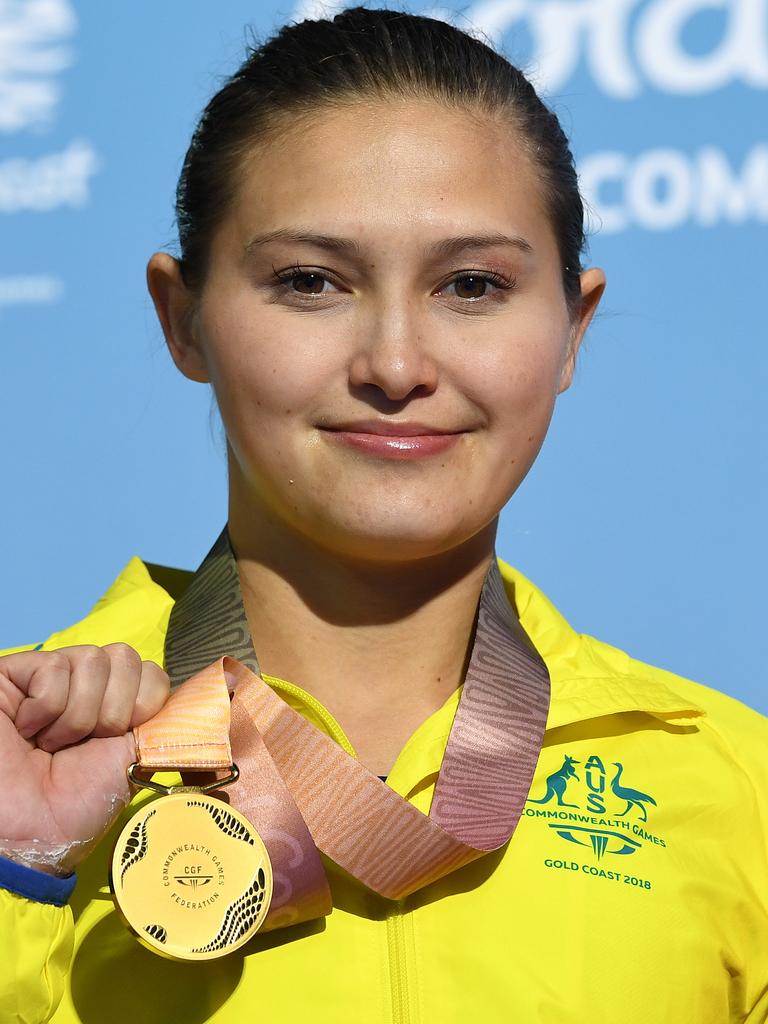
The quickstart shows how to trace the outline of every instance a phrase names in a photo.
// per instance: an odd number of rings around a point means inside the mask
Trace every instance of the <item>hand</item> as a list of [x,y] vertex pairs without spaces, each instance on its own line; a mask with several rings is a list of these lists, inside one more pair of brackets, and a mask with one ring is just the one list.
[[[50,652],[32,651],[0,656],[0,854],[55,873],[69,872],[103,836],[132,795],[125,769],[137,758],[132,729],[155,715],[166,702],[171,688],[167,674],[155,663],[141,660],[136,651],[126,644],[114,643],[103,646],[72,646]],[[35,864],[34,848],[48,852]]]

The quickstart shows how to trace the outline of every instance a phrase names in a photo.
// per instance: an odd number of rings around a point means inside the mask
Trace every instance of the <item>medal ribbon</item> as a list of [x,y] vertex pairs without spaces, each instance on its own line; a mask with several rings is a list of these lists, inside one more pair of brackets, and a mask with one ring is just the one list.
[[545,664],[522,629],[508,601],[495,559],[481,591],[476,635],[462,694],[446,747],[429,815],[424,815],[286,703],[259,676],[234,658],[222,657],[175,689],[161,713],[135,730],[139,763],[146,769],[210,770],[238,763],[241,778],[225,792],[261,834],[272,859],[276,886],[265,930],[322,916],[331,910],[330,894],[318,849],[355,878],[384,897],[397,901],[507,842],[514,832],[532,781],[544,735],[550,700],[550,680]]

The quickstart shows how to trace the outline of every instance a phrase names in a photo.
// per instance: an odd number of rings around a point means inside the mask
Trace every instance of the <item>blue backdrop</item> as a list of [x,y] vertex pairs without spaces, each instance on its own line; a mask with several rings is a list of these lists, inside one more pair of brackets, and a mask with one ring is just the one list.
[[[404,6],[481,33],[534,75],[571,135],[591,213],[591,262],[606,268],[609,283],[602,314],[592,327],[573,389],[560,400],[549,438],[535,468],[503,513],[498,552],[536,581],[576,627],[646,660],[714,686],[768,714],[763,648],[766,634],[766,433],[763,415],[768,364],[764,306],[768,249],[768,0],[481,0],[467,7]],[[171,365],[145,289],[144,266],[152,250],[174,244],[171,199],[196,115],[243,55],[249,23],[260,38],[290,19],[332,12],[332,5],[281,6],[242,0],[134,0],[129,4],[60,0],[0,0],[0,339],[2,347],[2,565],[0,647],[36,641],[83,616],[131,555],[182,567],[196,567],[226,517],[223,447],[207,389],[184,380]]]

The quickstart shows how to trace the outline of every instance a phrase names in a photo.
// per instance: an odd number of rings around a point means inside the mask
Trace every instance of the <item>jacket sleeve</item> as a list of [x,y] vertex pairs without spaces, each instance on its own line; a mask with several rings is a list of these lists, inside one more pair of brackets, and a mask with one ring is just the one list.
[[68,879],[59,879],[12,862],[0,857],[0,1020],[5,1024],[44,1024],[52,1018],[62,997],[73,954],[74,927],[72,913],[66,902],[74,886],[74,876]]

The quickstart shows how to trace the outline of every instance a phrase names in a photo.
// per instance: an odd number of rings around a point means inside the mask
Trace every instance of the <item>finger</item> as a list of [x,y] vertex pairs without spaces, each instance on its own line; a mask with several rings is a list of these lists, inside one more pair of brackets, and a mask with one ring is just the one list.
[[68,697],[71,666],[64,649],[51,652],[25,652],[4,657],[0,666],[8,682],[5,692],[11,696],[15,693],[17,701],[14,721],[18,732],[23,738],[30,738],[57,719],[66,707]]
[[[40,659],[34,659],[34,652],[22,652],[22,657],[14,656],[0,656],[0,712],[14,723],[20,706],[26,697],[26,689],[34,667],[40,664]],[[20,684],[14,683],[13,677],[20,679],[23,673],[26,680],[24,687]],[[28,657],[24,658],[25,653]]]
[[65,709],[56,721],[37,734],[37,746],[50,753],[77,742],[90,734],[95,726],[110,673],[110,657],[101,647],[86,645],[68,649],[67,653],[70,661],[71,669],[67,702]]
[[142,661],[138,653],[129,645],[122,643],[112,643],[104,646],[103,650],[108,654],[110,662],[110,672],[97,720],[92,734],[97,737],[103,737],[124,735],[129,729],[139,689],[142,671]]
[[145,660],[142,664],[142,672],[139,690],[130,724],[131,728],[141,725],[155,715],[165,704],[170,693],[170,680],[168,676],[156,663]]

